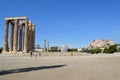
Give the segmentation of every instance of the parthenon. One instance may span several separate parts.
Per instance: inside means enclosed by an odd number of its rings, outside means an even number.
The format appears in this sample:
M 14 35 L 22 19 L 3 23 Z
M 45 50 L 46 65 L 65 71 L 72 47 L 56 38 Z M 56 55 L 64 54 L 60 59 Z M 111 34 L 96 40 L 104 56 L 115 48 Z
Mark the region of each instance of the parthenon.
M 35 38 L 35 25 L 25 16 L 21 17 L 11 17 L 5 18 L 5 24 L 4 39 L 4 47 L 2 53 L 8 53 L 6 52 L 13 53 L 21 52 L 28 53 L 29 51 L 33 51 L 34 50 Z M 8 40 L 9 38 L 8 39 L 9 35 L 9 30 L 10 32 L 10 40 Z M 10 31 L 9 29 L 10 26 Z

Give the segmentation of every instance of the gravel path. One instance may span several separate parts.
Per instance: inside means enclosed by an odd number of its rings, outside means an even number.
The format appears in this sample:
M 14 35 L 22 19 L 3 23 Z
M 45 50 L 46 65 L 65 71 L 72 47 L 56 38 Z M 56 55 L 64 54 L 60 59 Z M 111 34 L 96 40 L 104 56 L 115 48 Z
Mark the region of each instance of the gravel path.
M 76 56 L 54 57 L 38 57 L 37 59 L 34 57 L 4 57 L 0 56 L 0 80 L 120 80 L 120 54 L 104 55 L 100 54 L 102 55 L 81 56 Z

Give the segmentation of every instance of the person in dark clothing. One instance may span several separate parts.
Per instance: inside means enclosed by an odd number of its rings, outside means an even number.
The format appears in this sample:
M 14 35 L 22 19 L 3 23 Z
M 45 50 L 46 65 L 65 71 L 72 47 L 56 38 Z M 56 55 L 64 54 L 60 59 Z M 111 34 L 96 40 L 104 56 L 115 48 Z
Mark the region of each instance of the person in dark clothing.
M 32 58 L 33 53 L 32 55 L 32 51 L 30 51 L 30 55 Z
M 39 51 L 39 56 L 40 58 L 41 54 Z

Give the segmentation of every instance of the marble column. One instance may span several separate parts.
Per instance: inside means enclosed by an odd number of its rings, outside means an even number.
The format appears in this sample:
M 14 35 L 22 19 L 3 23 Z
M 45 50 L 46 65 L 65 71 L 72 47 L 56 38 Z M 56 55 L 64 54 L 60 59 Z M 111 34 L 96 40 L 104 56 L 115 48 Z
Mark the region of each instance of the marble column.
M 11 24 L 11 28 L 10 35 L 10 52 L 14 51 L 13 50 L 13 45 L 14 33 L 14 24 Z
M 22 41 L 23 43 L 22 38 L 23 31 L 22 24 L 20 24 L 20 28 L 19 39 L 19 51 L 22 51 Z
M 32 42 L 33 44 L 32 40 L 33 36 L 32 38 L 32 23 L 33 22 L 29 21 L 29 45 L 28 43 L 29 47 L 29 51 L 32 51 Z
M 47 52 L 49 52 L 49 40 L 47 43 Z
M 24 51 L 24 40 L 25 30 L 25 26 L 23 26 L 23 32 L 22 39 L 23 37 L 22 41 L 23 39 L 22 47 L 22 51 Z
M 35 42 L 35 25 L 33 23 L 32 28 L 32 50 L 34 50 Z
M 4 46 L 2 54 L 3 53 L 4 53 L 8 51 L 8 29 L 9 25 L 8 27 L 9 23 L 8 20 L 5 20 L 5 26 L 4 39 Z
M 46 40 L 44 40 L 44 52 L 46 52 Z
M 18 19 L 15 20 L 15 21 L 14 34 L 14 41 L 13 52 L 16 53 L 18 48 Z
M 28 51 L 30 51 L 30 45 L 32 42 L 30 40 L 31 35 L 30 28 L 30 22 L 29 20 L 28 27 Z
M 25 30 L 24 37 L 24 52 L 27 53 L 28 53 L 28 20 L 26 18 L 25 23 L 25 28 L 24 32 Z

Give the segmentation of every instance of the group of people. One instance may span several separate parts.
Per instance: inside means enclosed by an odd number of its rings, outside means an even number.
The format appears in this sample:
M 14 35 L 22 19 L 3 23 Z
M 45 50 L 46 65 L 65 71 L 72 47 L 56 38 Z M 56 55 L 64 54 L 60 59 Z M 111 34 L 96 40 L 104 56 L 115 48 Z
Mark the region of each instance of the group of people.
M 33 56 L 33 53 L 34 52 L 30 51 L 30 55 L 31 57 L 35 56 L 36 60 L 38 55 L 40 58 L 41 54 L 41 53 L 37 51 L 37 53 L 36 51 Z

